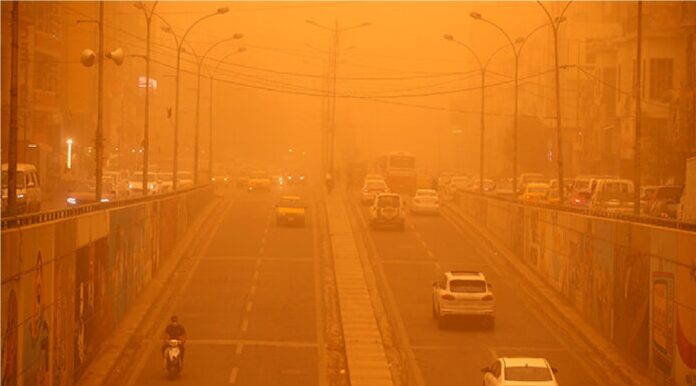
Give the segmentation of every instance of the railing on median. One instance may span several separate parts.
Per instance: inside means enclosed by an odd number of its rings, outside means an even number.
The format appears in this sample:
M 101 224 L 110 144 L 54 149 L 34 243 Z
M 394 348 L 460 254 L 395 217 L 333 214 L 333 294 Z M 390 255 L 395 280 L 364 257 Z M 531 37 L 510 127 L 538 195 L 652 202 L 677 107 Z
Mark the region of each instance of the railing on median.
M 689 231 L 696 231 L 696 223 L 679 221 L 674 219 L 646 216 L 637 216 L 633 214 L 627 214 L 608 211 L 595 209 L 589 209 L 549 203 L 541 201 L 532 201 L 516 200 L 512 198 L 499 196 L 492 194 L 481 193 L 472 191 L 466 191 L 458 190 L 454 195 L 466 194 L 522 205 L 531 207 L 535 207 L 597 217 L 608 218 L 618 220 L 645 224 Z
M 1 230 L 42 223 L 80 215 L 97 211 L 120 207 L 135 204 L 152 200 L 165 198 L 209 187 L 209 185 L 202 185 L 186 189 L 179 190 L 172 192 L 120 199 L 107 202 L 84 204 L 68 208 L 46 211 L 9 217 L 3 217 L 1 221 Z

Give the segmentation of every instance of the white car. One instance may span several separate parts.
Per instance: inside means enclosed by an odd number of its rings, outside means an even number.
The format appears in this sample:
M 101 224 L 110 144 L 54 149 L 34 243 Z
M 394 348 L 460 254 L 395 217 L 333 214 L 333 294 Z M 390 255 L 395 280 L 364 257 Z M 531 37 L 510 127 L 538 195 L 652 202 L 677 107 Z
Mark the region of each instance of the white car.
M 411 212 L 415 214 L 430 213 L 435 214 L 439 214 L 440 210 L 439 196 L 436 190 L 430 189 L 417 189 L 411 203 Z
M 367 204 L 373 202 L 375 198 L 378 193 L 386 193 L 390 191 L 386 184 L 383 180 L 367 180 L 364 185 L 361 191 L 361 199 L 363 203 Z
M 449 271 L 444 273 L 439 280 L 433 283 L 432 292 L 432 316 L 441 324 L 447 316 L 479 316 L 487 318 L 488 324 L 492 328 L 495 322 L 495 300 L 490 284 L 483 273 L 476 271 Z
M 555 377 L 556 369 L 551 367 L 546 359 L 542 358 L 499 358 L 489 367 L 482 369 L 484 373 L 483 380 L 483 386 L 497 386 L 514 385 L 537 386 L 559 386 Z
M 400 196 L 395 193 L 379 193 L 375 198 L 370 209 L 370 225 L 372 228 L 383 227 L 395 227 L 400 230 L 405 230 L 405 221 L 404 204 Z
M 128 184 L 128 187 L 130 192 L 130 196 L 133 197 L 143 194 L 143 172 L 135 172 L 131 177 L 131 179 Z M 151 194 L 155 194 L 159 193 L 159 181 L 155 173 L 149 172 L 148 175 L 148 192 Z

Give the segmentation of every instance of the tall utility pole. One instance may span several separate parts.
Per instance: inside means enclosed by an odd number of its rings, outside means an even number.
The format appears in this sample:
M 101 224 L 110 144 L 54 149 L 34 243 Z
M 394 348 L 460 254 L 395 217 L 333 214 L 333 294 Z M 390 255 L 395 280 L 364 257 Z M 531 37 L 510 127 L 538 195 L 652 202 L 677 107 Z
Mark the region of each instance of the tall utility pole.
M 560 73 L 559 56 L 558 32 L 560 25 L 565 19 L 564 15 L 573 0 L 567 2 L 559 16 L 553 18 L 545 6 L 538 0 L 537 2 L 546 15 L 552 28 L 554 47 L 555 80 L 556 106 L 557 145 L 557 152 L 556 154 L 558 166 L 558 178 L 559 200 L 562 205 L 565 201 L 564 190 L 565 186 L 564 179 L 563 154 L 562 124 L 561 111 Z
M 641 78 L 642 56 L 642 0 L 637 1 L 637 9 L 636 62 L 636 93 L 635 97 L 636 101 L 635 110 L 636 110 L 635 127 L 634 152 L 634 215 L 640 215 L 640 197 L 641 155 L 641 128 L 642 112 L 641 105 L 642 101 L 641 96 Z
M 142 184 L 143 188 L 143 195 L 147 195 L 149 190 L 148 187 L 149 160 L 149 142 L 150 90 L 151 86 L 150 75 L 151 20 L 158 2 L 157 0 L 153 4 L 151 10 L 147 11 L 142 1 L 135 3 L 135 7 L 142 10 L 146 20 L 146 52 L 145 56 L 146 66 L 146 72 L 145 76 L 146 80 L 145 108 L 144 115 L 144 135 L 142 144 L 143 148 L 143 180 Z
M 18 127 L 17 123 L 18 113 L 18 71 L 19 37 L 19 1 L 15 0 L 12 4 L 12 19 L 11 42 L 11 69 L 10 92 L 10 106 L 9 129 L 8 154 L 8 181 L 7 204 L 7 215 L 12 216 L 16 214 L 16 207 L 17 167 L 17 155 Z
M 103 150 L 103 78 L 104 48 L 104 2 L 101 0 L 99 4 L 98 35 L 98 48 L 97 63 L 98 81 L 97 104 L 97 117 L 95 143 L 96 170 L 95 175 L 96 180 L 95 199 L 97 203 L 101 202 L 102 190 L 102 172 Z
M 331 100 L 329 104 L 329 114 L 330 124 L 326 142 L 327 148 L 327 163 L 326 168 L 329 173 L 333 174 L 334 168 L 335 138 L 336 118 L 337 77 L 338 61 L 340 38 L 340 34 L 349 30 L 365 27 L 371 25 L 371 23 L 366 22 L 353 26 L 340 28 L 337 19 L 333 28 L 325 26 L 311 20 L 306 20 L 307 23 L 319 28 L 326 30 L 332 33 L 333 41 L 332 47 L 331 68 Z

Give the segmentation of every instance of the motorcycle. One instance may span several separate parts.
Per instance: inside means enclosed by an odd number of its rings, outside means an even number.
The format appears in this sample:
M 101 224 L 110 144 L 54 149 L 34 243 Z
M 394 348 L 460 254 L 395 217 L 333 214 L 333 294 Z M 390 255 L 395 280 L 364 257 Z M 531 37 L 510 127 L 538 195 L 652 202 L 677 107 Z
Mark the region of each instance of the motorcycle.
M 166 368 L 170 379 L 175 379 L 179 374 L 181 370 L 182 366 L 181 349 L 182 341 L 177 339 L 168 339 L 167 342 L 167 346 L 164 353 L 165 359 Z

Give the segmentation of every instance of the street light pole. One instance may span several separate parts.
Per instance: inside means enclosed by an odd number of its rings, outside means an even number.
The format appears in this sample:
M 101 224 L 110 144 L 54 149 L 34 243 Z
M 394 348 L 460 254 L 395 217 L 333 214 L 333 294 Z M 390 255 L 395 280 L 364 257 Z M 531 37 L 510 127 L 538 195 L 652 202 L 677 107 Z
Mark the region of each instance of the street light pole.
M 465 48 L 470 52 L 477 62 L 481 73 L 481 91 L 480 114 L 480 176 L 479 191 L 483 193 L 484 171 L 484 156 L 485 154 L 484 149 L 485 127 L 485 77 L 487 68 L 494 56 L 503 49 L 508 47 L 507 45 L 500 47 L 489 56 L 485 63 L 482 62 L 479 57 L 471 47 L 456 39 L 453 35 L 445 34 L 444 39 L 455 43 Z
M 19 10 L 20 2 L 16 0 L 12 2 L 11 27 L 11 69 L 10 92 L 10 107 L 8 149 L 8 167 L 7 176 L 8 180 L 7 203 L 7 215 L 12 216 L 16 214 L 16 210 L 17 164 L 18 126 L 17 124 L 18 114 L 18 65 L 19 43 Z
M 208 162 L 209 182 L 213 177 L 213 93 L 215 76 L 220 65 L 222 63 L 229 57 L 235 54 L 241 53 L 246 51 L 246 47 L 239 47 L 237 50 L 230 53 L 218 61 L 211 74 L 210 73 L 209 90 L 209 158 Z
M 640 178 L 641 172 L 641 123 L 642 117 L 641 80 L 642 58 L 642 0 L 638 0 L 637 7 L 637 33 L 636 37 L 637 41 L 636 52 L 636 102 L 635 106 L 636 114 L 634 148 L 634 215 L 640 215 L 640 188 L 641 182 Z
M 226 42 L 243 38 L 243 34 L 239 33 L 235 33 L 232 37 L 220 40 L 212 44 L 200 57 L 190 45 L 189 45 L 192 55 L 195 57 L 197 66 L 197 84 L 196 107 L 196 120 L 194 146 L 194 171 L 193 169 L 194 184 L 198 185 L 199 145 L 200 117 L 200 96 L 201 72 L 204 61 L 213 48 L 225 42 Z
M 99 8 L 98 31 L 99 37 L 97 61 L 98 69 L 97 68 L 98 76 L 97 115 L 97 120 L 95 144 L 96 170 L 95 176 L 96 180 L 95 199 L 97 203 L 101 202 L 102 188 L 102 169 L 103 147 L 103 79 L 104 45 L 104 2 L 101 0 L 99 3 Z
M 554 18 L 540 1 L 541 0 L 537 0 L 538 5 L 542 8 L 548 19 L 552 28 L 554 47 L 555 79 L 556 97 L 556 114 L 557 136 L 557 150 L 558 174 L 558 179 L 559 199 L 561 204 L 565 203 L 564 188 L 563 151 L 562 128 L 560 90 L 560 70 L 558 44 L 558 32 L 560 24 L 565 20 L 564 15 L 572 1 L 568 1 L 559 16 Z
M 176 61 L 176 75 L 175 98 L 174 129 L 174 139 L 173 162 L 172 172 L 173 176 L 173 190 L 177 190 L 178 186 L 178 145 L 179 123 L 179 112 L 180 90 L 181 54 L 186 37 L 199 22 L 211 17 L 227 13 L 230 10 L 226 7 L 218 8 L 214 13 L 203 16 L 192 23 L 181 37 L 180 39 L 176 34 L 170 24 L 163 18 L 159 15 L 157 15 L 167 26 L 163 27 L 163 31 L 171 34 L 175 38 L 177 52 Z
M 150 89 L 151 85 L 150 76 L 150 61 L 151 39 L 151 23 L 153 14 L 158 3 L 158 1 L 156 0 L 149 12 L 145 8 L 144 3 L 140 1 L 134 4 L 135 7 L 142 10 L 146 20 L 146 52 L 145 56 L 146 66 L 146 72 L 145 76 L 146 86 L 144 120 L 143 153 L 143 172 L 142 193 L 144 197 L 148 194 L 149 154 L 149 132 L 150 110 Z

